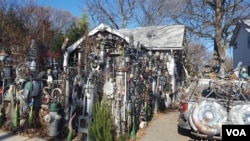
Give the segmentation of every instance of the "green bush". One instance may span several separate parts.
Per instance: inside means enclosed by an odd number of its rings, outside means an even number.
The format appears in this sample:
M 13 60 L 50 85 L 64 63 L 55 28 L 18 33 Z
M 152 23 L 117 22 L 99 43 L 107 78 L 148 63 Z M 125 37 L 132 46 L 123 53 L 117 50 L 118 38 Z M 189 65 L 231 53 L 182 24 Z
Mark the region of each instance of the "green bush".
M 115 128 L 112 116 L 111 115 L 110 108 L 106 99 L 104 98 L 101 102 L 97 100 L 94 105 L 93 112 L 93 120 L 90 126 L 89 133 L 90 139 L 93 141 L 113 141 L 115 137 Z

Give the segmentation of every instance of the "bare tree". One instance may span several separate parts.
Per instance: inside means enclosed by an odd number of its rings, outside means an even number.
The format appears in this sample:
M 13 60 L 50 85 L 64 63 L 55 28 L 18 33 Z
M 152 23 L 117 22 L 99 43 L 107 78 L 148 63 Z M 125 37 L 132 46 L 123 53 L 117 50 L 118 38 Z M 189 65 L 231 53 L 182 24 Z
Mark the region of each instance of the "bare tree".
M 167 0 L 95 0 L 87 2 L 88 9 L 92 16 L 94 20 L 105 23 L 111 25 L 115 28 L 119 29 L 120 28 L 139 26 L 159 25 L 166 24 L 181 24 L 185 25 L 188 32 L 187 37 L 191 39 L 199 37 L 201 41 L 204 41 L 204 44 L 209 42 L 209 43 L 213 48 L 213 60 L 211 65 L 215 66 L 216 65 L 220 65 L 219 73 L 224 77 L 225 67 L 226 51 L 229 46 L 229 41 L 231 38 L 232 32 L 237 21 L 241 19 L 245 19 L 249 17 L 250 9 L 250 2 L 245 0 L 181 0 L 177 1 Z
M 198 44 L 193 42 L 189 42 L 187 45 L 186 52 L 186 62 L 185 64 L 191 76 L 196 76 L 200 74 L 198 73 L 202 71 L 204 66 L 207 65 L 208 65 L 209 60 L 212 60 L 212 55 L 211 51 L 210 51 L 203 45 Z
M 186 3 L 180 11 L 175 13 L 172 16 L 174 20 L 178 23 L 186 25 L 186 28 L 193 34 L 213 42 L 214 49 L 212 66 L 217 64 L 221 67 L 219 71 L 223 77 L 224 76 L 225 70 L 225 65 L 226 51 L 229 46 L 228 45 L 234 26 L 238 20 L 243 19 L 249 17 L 250 9 L 250 1 L 236 0 L 186 0 Z
M 95 24 L 98 24 L 103 23 L 108 24 L 114 28 L 118 29 L 127 27 L 130 24 L 132 24 L 131 19 L 132 19 L 136 9 L 136 4 L 137 0 L 92 0 L 86 2 L 87 7 L 87 11 L 88 11 L 92 19 L 92 21 L 96 21 L 97 23 Z
M 177 0 L 179 1 L 165 0 L 138 0 L 136 14 L 135 12 L 134 17 L 137 23 L 141 26 L 145 26 L 160 25 L 168 23 L 172 23 L 171 22 L 169 17 L 176 12 L 181 8 L 183 1 Z
M 69 12 L 59 10 L 49 7 L 38 6 L 34 1 L 30 0 L 25 0 L 20 6 L 17 13 L 22 20 L 24 21 L 24 25 L 27 30 L 26 33 L 26 41 L 24 45 L 25 48 L 29 47 L 32 39 L 36 40 L 36 44 L 39 54 L 36 55 L 38 61 L 42 67 L 45 63 L 45 55 L 48 50 L 51 50 L 53 44 L 53 48 L 55 46 L 55 42 L 61 41 L 57 39 L 58 35 L 59 35 L 63 36 L 66 32 L 67 29 L 71 27 L 71 25 L 75 23 L 77 18 L 72 16 Z M 61 47 L 61 42 L 60 44 L 57 48 Z
M 45 7 L 39 6 L 32 0 L 0 0 L 0 46 L 4 48 L 9 54 L 20 54 L 23 56 L 27 54 L 30 48 L 32 39 L 34 39 L 36 43 L 36 47 L 39 54 L 35 55 L 42 65 L 42 62 L 45 52 L 49 47 L 55 35 L 63 35 L 66 31 L 72 24 L 76 22 L 76 17 L 73 17 L 69 12 L 57 10 L 49 7 Z M 18 59 L 14 59 L 20 61 L 20 57 L 15 57 Z M 24 59 L 22 56 L 22 60 Z
M 90 1 L 87 1 L 85 5 L 87 6 L 87 11 L 88 11 L 91 18 L 92 24 L 94 21 L 96 25 L 97 24 L 104 23 L 112 26 L 112 27 L 117 29 L 124 28 L 143 26 L 162 25 L 162 24 L 171 23 L 170 18 L 171 13 L 175 13 L 182 5 L 183 1 L 161 0 L 94 0 Z
M 15 3 L 11 1 L 4 0 L 0 0 L 0 40 L 0 46 L 6 48 L 4 49 L 9 50 L 9 48 L 11 45 L 18 44 L 22 44 L 19 42 L 22 42 L 23 38 L 23 31 L 26 29 L 24 29 L 22 21 L 19 16 L 16 15 L 16 10 L 18 7 L 19 6 Z
M 49 7 L 43 7 L 39 6 L 31 1 L 26 2 L 28 3 L 23 3 L 23 4 L 18 11 L 18 13 L 25 23 L 26 28 L 28 29 L 28 34 L 31 36 L 28 38 L 32 38 L 35 39 L 45 45 L 49 45 L 49 44 L 53 38 L 54 34 L 60 32 L 60 33 L 64 33 L 66 29 L 68 29 L 72 24 L 76 22 L 76 17 L 73 17 L 69 12 L 57 10 Z
M 233 66 L 233 62 L 232 57 L 228 56 L 226 56 L 225 61 L 225 72 L 229 72 L 233 70 L 234 69 Z

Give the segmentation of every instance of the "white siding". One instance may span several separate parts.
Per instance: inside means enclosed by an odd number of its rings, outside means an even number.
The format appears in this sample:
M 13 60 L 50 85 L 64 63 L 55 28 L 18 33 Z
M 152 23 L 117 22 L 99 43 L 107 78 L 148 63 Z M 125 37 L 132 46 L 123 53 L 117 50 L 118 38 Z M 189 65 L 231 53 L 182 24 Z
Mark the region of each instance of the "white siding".
M 248 48 L 248 38 L 249 34 L 246 30 L 245 28 L 241 27 L 238 35 L 236 40 L 237 46 L 237 48 L 234 48 L 233 51 L 233 63 L 234 67 L 237 66 L 238 62 L 241 61 L 243 66 L 249 66 L 250 64 L 250 48 Z

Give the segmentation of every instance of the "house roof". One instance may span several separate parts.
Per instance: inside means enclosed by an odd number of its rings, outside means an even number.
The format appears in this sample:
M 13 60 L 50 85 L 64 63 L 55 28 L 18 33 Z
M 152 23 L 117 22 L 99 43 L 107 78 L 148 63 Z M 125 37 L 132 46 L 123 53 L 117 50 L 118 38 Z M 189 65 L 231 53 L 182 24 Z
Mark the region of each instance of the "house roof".
M 92 36 L 99 32 L 100 31 L 106 31 L 110 33 L 114 34 L 124 39 L 128 42 L 129 42 L 129 37 L 126 36 L 122 34 L 122 33 L 115 29 L 113 29 L 109 26 L 102 23 L 95 28 L 89 32 L 88 36 Z
M 132 29 L 121 29 L 119 30 L 113 29 L 109 26 L 102 23 L 95 28 L 89 32 L 88 36 L 92 36 L 100 32 L 106 31 L 116 35 L 120 37 L 126 41 L 128 44 L 130 39 L 129 38 L 132 34 L 133 36 L 134 44 L 141 43 L 139 44 L 148 49 L 155 50 L 179 50 L 183 49 L 183 45 L 185 36 L 185 26 L 183 25 L 157 26 L 143 27 Z M 71 51 L 75 49 L 83 40 L 83 38 L 81 38 L 72 45 L 68 47 L 68 50 Z
M 185 26 L 183 25 L 174 25 L 166 26 L 168 25 L 164 26 L 158 26 L 142 27 L 134 29 L 123 29 L 119 30 L 120 32 L 126 36 L 134 35 L 133 36 L 134 42 L 138 42 L 146 48 L 148 49 L 157 50 L 169 50 L 173 49 L 178 50 L 183 48 L 184 39 L 185 35 L 184 36 L 185 30 Z
M 249 34 L 250 32 L 250 19 L 246 19 L 248 20 L 242 20 L 238 21 L 238 23 L 236 25 L 235 29 L 234 29 L 232 37 L 230 42 L 230 46 L 233 46 L 235 43 L 237 37 L 241 28 L 244 28 Z

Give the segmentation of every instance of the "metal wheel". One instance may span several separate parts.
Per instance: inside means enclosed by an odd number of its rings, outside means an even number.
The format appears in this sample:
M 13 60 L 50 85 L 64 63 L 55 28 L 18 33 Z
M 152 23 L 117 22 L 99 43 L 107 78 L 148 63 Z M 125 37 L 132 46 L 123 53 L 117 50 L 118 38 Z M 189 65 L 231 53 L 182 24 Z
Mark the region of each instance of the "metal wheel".
M 21 63 L 19 63 L 16 68 L 16 71 L 17 77 L 21 78 L 25 78 L 27 76 L 29 71 L 29 67 L 27 63 L 25 62 Z

